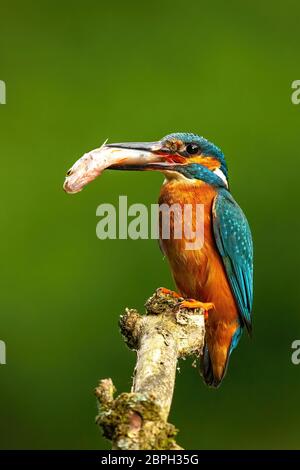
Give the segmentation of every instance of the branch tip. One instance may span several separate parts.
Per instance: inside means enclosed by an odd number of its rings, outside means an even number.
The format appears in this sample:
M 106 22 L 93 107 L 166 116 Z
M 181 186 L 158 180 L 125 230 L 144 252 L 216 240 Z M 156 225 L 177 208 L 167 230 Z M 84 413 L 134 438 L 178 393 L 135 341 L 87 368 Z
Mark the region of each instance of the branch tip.
M 94 392 L 98 401 L 100 406 L 107 408 L 111 405 L 114 399 L 114 394 L 116 391 L 116 389 L 113 383 L 111 378 L 106 378 L 108 379 L 102 379 L 99 383 Z

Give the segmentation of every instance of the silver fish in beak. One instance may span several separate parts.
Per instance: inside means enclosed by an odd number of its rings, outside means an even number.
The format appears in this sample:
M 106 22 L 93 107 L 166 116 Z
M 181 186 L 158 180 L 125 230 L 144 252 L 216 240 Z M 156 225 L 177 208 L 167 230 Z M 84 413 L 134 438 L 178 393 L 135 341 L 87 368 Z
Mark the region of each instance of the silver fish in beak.
M 167 170 L 174 161 L 170 161 L 169 155 L 169 149 L 165 149 L 161 141 L 156 142 L 142 142 L 126 143 L 106 144 L 106 142 L 99 148 L 86 153 L 71 167 L 67 173 L 63 187 L 67 193 L 74 194 L 79 192 L 89 183 L 102 173 L 107 168 L 122 170 Z

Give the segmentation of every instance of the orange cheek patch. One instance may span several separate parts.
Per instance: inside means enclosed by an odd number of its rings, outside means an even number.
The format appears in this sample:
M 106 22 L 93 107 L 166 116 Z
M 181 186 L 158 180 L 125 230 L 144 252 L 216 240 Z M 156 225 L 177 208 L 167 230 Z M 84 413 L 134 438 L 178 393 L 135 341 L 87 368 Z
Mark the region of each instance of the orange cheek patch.
M 197 157 L 191 157 L 188 159 L 188 163 L 197 163 L 202 165 L 206 167 L 211 170 L 215 170 L 221 166 L 220 162 L 215 158 L 211 157 L 195 156 Z

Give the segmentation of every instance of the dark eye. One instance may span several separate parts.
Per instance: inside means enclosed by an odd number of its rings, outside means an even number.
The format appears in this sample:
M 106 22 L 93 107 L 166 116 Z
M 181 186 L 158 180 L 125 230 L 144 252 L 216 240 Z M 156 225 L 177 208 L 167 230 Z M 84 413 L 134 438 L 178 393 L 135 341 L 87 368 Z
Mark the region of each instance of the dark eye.
M 186 152 L 190 155 L 194 155 L 200 152 L 200 148 L 197 144 L 191 143 L 186 146 Z

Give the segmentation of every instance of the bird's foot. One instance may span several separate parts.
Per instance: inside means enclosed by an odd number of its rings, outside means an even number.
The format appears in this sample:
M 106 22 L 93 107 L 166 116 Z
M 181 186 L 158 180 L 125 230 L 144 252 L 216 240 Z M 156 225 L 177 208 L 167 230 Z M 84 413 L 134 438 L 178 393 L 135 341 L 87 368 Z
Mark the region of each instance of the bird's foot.
M 205 319 L 207 319 L 209 314 L 209 311 L 213 309 L 214 308 L 214 304 L 210 302 L 203 302 L 193 299 L 186 299 L 181 302 L 178 306 L 179 309 L 184 309 L 182 308 L 189 309 L 201 309 L 204 311 L 204 315 Z
M 208 312 L 214 308 L 214 304 L 210 302 L 202 302 L 192 298 L 184 299 L 181 295 L 176 292 L 166 288 L 160 287 L 157 291 L 158 295 L 161 294 L 164 296 L 169 296 L 173 299 L 172 302 L 174 305 L 174 313 L 184 309 L 191 310 L 202 310 L 206 320 L 208 317 Z M 174 303 L 175 300 L 175 305 Z
M 176 299 L 180 299 L 183 297 L 181 296 L 177 293 L 176 292 L 163 287 L 161 287 L 158 289 L 158 293 L 165 294 L 163 295 L 168 295 L 175 298 Z

